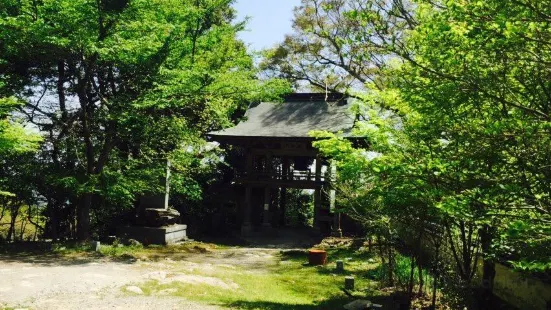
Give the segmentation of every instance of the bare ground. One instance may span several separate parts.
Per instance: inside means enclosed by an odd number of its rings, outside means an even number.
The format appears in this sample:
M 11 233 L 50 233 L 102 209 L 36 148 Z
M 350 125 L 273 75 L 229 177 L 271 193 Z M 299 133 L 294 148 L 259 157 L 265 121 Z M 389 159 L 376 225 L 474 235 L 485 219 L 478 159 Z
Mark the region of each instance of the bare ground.
M 217 286 L 223 289 L 233 289 L 236 283 L 226 283 L 217 278 L 185 275 L 178 273 L 177 270 L 209 268 L 213 266 L 245 266 L 249 269 L 261 272 L 264 268 L 277 263 L 278 250 L 267 248 L 229 248 L 231 249 L 215 250 L 204 253 L 189 253 L 182 257 L 172 257 L 168 256 L 156 261 L 130 260 L 126 262 L 117 262 L 105 259 L 67 260 L 44 256 L 0 257 L 0 308 L 9 307 L 18 307 L 36 309 L 164 309 L 223 309 L 216 306 L 211 306 L 169 296 L 144 296 L 132 292 L 134 284 L 154 279 L 160 281 L 178 281 L 191 285 L 198 283 Z

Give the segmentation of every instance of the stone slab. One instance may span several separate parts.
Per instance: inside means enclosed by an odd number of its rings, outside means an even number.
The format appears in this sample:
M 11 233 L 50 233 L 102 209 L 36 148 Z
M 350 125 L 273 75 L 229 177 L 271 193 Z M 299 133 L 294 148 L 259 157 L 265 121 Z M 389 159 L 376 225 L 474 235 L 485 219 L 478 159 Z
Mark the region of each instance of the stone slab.
M 372 305 L 372 304 L 370 301 L 366 300 L 356 300 L 352 302 L 345 305 L 344 308 L 344 309 L 349 310 L 361 310 L 370 309 Z
M 134 239 L 144 244 L 170 244 L 186 240 L 188 240 L 186 230 L 188 225 L 178 224 L 160 227 L 125 226 L 119 227 L 117 233 L 117 237 L 125 239 Z

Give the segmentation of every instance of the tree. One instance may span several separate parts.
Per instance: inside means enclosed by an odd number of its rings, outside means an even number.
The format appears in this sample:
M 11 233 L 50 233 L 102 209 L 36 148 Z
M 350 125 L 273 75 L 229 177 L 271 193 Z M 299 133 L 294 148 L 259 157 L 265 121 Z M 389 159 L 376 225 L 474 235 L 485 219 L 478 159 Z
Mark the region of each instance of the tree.
M 3 166 L 7 166 L 5 159 L 10 156 L 18 156 L 25 153 L 33 152 L 38 148 L 41 138 L 39 135 L 31 133 L 22 126 L 21 124 L 10 119 L 10 115 L 19 104 L 15 98 L 0 98 L 0 161 Z M 2 187 L 0 187 L 0 196 L 11 196 L 14 194 L 3 190 L 2 192 Z M 0 96 L 2 92 L 2 84 L 0 84 Z M 0 185 L 6 181 L 0 179 Z
M 549 201 L 549 169 L 549 145 L 548 132 L 551 84 L 548 70 L 543 69 L 551 56 L 548 41 L 551 35 L 549 23 L 549 2 L 533 4 L 528 1 L 500 2 L 452 1 L 441 5 L 440 11 L 427 4 L 421 4 L 418 13 L 419 26 L 412 34 L 410 43 L 414 52 L 416 62 L 404 67 L 397 85 L 408 102 L 435 122 L 433 126 L 441 132 L 439 138 L 455 144 L 457 156 L 461 156 L 465 171 L 459 170 L 469 183 L 469 189 L 465 188 L 453 199 L 443 202 L 442 209 L 451 214 L 472 216 L 476 221 L 487 263 L 491 264 L 495 254 L 517 261 L 532 261 L 534 269 L 549 268 L 549 232 L 551 228 Z M 518 243 L 521 234 L 525 244 Z
M 13 118 L 13 111 L 21 104 L 15 98 L 7 97 L 2 98 L 3 92 L 2 82 L 0 79 L 0 161 L 1 165 L 0 172 L 0 201 L 2 205 L 1 219 L 9 208 L 10 221 L 10 225 L 7 236 L 7 240 L 15 239 L 15 222 L 23 201 L 24 201 L 28 193 L 22 193 L 20 190 L 28 184 L 24 184 L 23 178 L 17 173 L 12 173 L 20 167 L 14 163 L 13 158 L 28 158 L 38 148 L 41 141 L 41 136 L 31 132 Z
M 158 190 L 155 186 L 161 163 L 176 149 L 202 145 L 205 131 L 228 125 L 234 112 L 244 109 L 249 101 L 268 96 L 276 96 L 286 87 L 281 83 L 261 83 L 256 80 L 254 66 L 242 43 L 236 39 L 236 32 L 242 29 L 242 24 L 232 24 L 234 13 L 230 0 L 173 1 L 77 0 L 57 1 L 4 1 L 0 7 L 1 72 L 6 78 L 6 92 L 25 102 L 24 112 L 30 121 L 48 135 L 41 156 L 48 173 L 44 180 L 43 193 L 53 210 L 60 210 L 68 201 L 70 206 L 77 205 L 77 238 L 83 240 L 89 238 L 92 205 L 132 206 L 136 194 Z
M 286 36 L 285 40 L 273 49 L 267 51 L 262 66 L 268 75 L 285 78 L 295 83 L 296 87 L 304 86 L 319 90 L 343 92 L 351 88 L 362 89 L 366 82 L 377 80 L 380 70 L 388 64 L 388 60 L 399 54 L 405 54 L 400 43 L 407 31 L 414 28 L 416 23 L 412 14 L 412 6 L 408 0 L 362 0 L 358 1 L 340 0 L 303 0 L 300 6 L 296 8 L 293 26 L 294 33 Z
M 366 150 L 356 149 L 335 137 L 318 143 L 327 154 L 347 158 L 341 161 L 341 175 L 350 182 L 355 182 L 354 192 L 367 194 L 361 213 L 365 215 L 375 211 L 386 216 L 394 228 L 402 225 L 401 218 L 418 220 L 423 209 L 428 219 L 444 230 L 457 275 L 468 287 L 476 270 L 478 256 L 482 255 L 484 266 L 483 278 L 487 291 L 491 291 L 495 261 L 505 261 L 520 269 L 539 271 L 549 270 L 551 223 L 549 197 L 550 154 L 549 149 L 550 73 L 546 66 L 551 55 L 548 42 L 551 36 L 549 3 L 545 1 L 536 4 L 528 1 L 459 1 L 433 2 L 417 1 L 415 8 L 415 27 L 402 42 L 401 62 L 390 62 L 375 83 L 367 83 L 367 91 L 355 111 L 362 114 L 369 124 L 360 126 L 357 135 L 366 137 L 371 150 L 380 154 L 370 160 L 365 159 Z M 352 178 L 346 178 L 346 171 L 353 171 Z M 383 88 L 377 81 L 385 81 Z M 421 210 L 411 210 L 412 205 Z M 381 113 L 381 106 L 388 111 Z
M 10 119 L 10 113 L 19 106 L 18 102 L 12 98 L 0 98 L 0 154 L 3 155 L 29 152 L 34 150 L 37 148 L 40 141 L 40 136 L 31 133 L 20 124 Z

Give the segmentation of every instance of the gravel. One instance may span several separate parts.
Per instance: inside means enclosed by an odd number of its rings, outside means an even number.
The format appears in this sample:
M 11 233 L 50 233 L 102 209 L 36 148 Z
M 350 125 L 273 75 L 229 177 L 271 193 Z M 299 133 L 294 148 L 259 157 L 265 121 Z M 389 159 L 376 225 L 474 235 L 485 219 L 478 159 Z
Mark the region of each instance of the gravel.
M 152 296 L 145 296 L 138 285 L 157 277 L 162 282 L 163 275 L 175 276 L 172 280 L 186 283 L 190 285 L 199 284 L 206 284 L 220 287 L 222 289 L 238 289 L 237 284 L 226 282 L 216 278 L 178 274 L 175 270 L 206 270 L 215 266 L 223 266 L 227 268 L 242 266 L 260 271 L 276 263 L 276 256 L 279 251 L 272 249 L 245 248 L 219 250 L 187 257 L 183 260 L 173 260 L 168 257 L 164 260 L 156 261 L 116 262 L 104 259 L 84 262 L 72 262 L 52 260 L 47 262 L 27 260 L 14 260 L 0 255 L 0 308 L 61 309 L 129 309 L 135 310 L 146 309 L 226 309 L 221 307 L 199 303 L 176 297 L 168 296 L 171 292 L 161 292 Z

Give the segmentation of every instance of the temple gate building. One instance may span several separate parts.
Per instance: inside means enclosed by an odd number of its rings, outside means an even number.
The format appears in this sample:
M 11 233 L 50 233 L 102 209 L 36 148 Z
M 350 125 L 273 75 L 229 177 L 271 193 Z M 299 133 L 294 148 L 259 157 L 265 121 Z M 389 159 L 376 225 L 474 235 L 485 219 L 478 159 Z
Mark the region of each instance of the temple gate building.
M 243 235 L 255 231 L 268 231 L 283 224 L 286 204 L 286 192 L 288 188 L 310 189 L 314 191 L 314 227 L 325 233 L 340 234 L 339 218 L 334 211 L 335 192 L 330 185 L 336 174 L 336 168 L 311 145 L 314 140 L 309 133 L 313 130 L 322 130 L 336 133 L 340 132 L 345 136 L 350 136 L 356 119 L 350 110 L 351 100 L 340 94 L 322 94 L 300 93 L 287 96 L 282 103 L 263 102 L 248 109 L 244 120 L 234 127 L 208 133 L 210 138 L 223 146 L 239 150 L 243 159 L 235 164 L 232 183 L 238 198 L 239 221 Z

